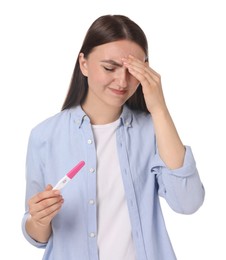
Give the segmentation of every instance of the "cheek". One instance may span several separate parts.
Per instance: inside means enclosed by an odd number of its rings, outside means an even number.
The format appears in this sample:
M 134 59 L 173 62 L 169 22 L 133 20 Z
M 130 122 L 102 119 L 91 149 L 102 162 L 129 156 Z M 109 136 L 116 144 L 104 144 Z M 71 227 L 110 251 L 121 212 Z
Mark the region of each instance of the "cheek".
M 103 71 L 104 70 L 94 67 L 89 70 L 88 79 L 89 84 L 97 85 L 99 86 L 104 85 L 108 83 L 109 83 L 110 79 L 111 78 L 107 76 Z

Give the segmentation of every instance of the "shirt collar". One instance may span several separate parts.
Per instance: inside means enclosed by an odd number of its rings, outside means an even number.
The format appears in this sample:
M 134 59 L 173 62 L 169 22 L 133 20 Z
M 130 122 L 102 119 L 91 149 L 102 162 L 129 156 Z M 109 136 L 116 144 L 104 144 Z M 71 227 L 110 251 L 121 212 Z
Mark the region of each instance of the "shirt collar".
M 123 109 L 120 117 L 121 119 L 121 123 L 126 127 L 132 127 L 132 119 L 133 119 L 132 115 L 132 111 L 125 105 L 124 104 Z
M 75 106 L 77 107 L 70 108 L 71 112 L 72 119 L 77 127 L 80 128 L 83 123 L 86 122 L 90 123 L 90 119 L 89 118 L 81 107 L 82 106 Z M 121 115 L 120 114 L 121 124 L 122 124 L 126 127 L 132 127 L 132 111 L 125 105 L 124 104 L 123 109 Z
M 71 116 L 74 123 L 79 129 L 85 120 L 86 121 L 90 122 L 90 119 L 89 118 L 81 107 L 80 105 L 72 108 L 70 108 L 71 112 Z

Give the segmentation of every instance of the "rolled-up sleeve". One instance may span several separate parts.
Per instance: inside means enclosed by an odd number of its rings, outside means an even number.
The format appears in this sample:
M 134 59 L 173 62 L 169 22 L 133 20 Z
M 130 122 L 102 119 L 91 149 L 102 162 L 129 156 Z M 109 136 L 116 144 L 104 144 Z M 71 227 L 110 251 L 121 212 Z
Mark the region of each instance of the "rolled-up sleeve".
M 25 207 L 25 211 L 24 215 L 22 219 L 22 231 L 24 236 L 27 240 L 30 243 L 35 246 L 39 248 L 43 248 L 47 245 L 46 244 L 40 243 L 30 237 L 26 230 L 26 223 L 28 216 L 29 218 L 28 200 L 35 194 L 43 190 L 44 188 L 43 180 L 42 175 L 42 162 L 40 154 L 42 149 L 42 145 L 38 142 L 36 136 L 35 137 L 32 131 L 29 138 L 27 153 L 26 164 L 26 190 Z
M 175 211 L 182 214 L 191 214 L 197 211 L 203 203 L 205 195 L 205 191 L 202 183 L 197 169 L 195 160 L 193 156 L 191 148 L 189 146 L 185 146 L 186 149 L 183 166 L 180 168 L 172 170 L 168 168 L 161 159 L 158 152 L 153 159 L 151 167 L 151 172 L 155 174 L 158 184 L 158 192 L 160 196 L 165 198 L 170 207 Z
M 24 236 L 29 243 L 38 248 L 45 248 L 47 243 L 41 243 L 35 240 L 31 237 L 29 235 L 26 230 L 26 221 L 29 216 L 29 214 L 30 213 L 26 212 L 23 217 L 22 220 L 22 231 Z

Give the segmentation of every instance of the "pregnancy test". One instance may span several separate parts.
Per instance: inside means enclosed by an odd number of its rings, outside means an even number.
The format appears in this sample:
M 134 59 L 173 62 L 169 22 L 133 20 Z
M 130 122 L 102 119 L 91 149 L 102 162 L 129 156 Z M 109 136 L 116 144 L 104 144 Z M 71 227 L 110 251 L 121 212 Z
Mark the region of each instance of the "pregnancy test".
M 61 190 L 68 182 L 72 180 L 72 179 L 81 169 L 85 164 L 85 162 L 83 161 L 81 161 L 72 169 L 57 183 L 53 189 L 54 190 Z

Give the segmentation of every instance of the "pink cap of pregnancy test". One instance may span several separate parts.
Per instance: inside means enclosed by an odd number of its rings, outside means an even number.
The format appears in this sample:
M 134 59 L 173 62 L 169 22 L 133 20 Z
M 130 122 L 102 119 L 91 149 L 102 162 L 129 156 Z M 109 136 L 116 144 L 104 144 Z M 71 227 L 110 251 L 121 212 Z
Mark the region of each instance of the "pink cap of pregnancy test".
M 71 179 L 76 175 L 85 164 L 85 162 L 84 161 L 80 161 L 74 168 L 69 171 L 66 175 Z

